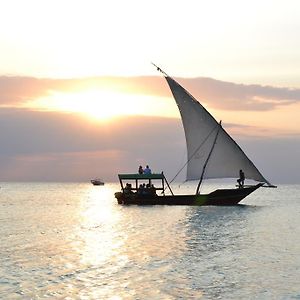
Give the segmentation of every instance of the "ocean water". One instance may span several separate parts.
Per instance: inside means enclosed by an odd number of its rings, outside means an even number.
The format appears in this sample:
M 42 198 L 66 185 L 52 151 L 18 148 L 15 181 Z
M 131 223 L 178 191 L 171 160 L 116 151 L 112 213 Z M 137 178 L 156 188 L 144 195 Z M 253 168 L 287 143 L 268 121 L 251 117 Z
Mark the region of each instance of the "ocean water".
M 93 186 L 87 183 L 1 183 L 0 196 L 0 299 L 187 299 L 300 299 L 300 185 L 283 185 L 275 189 L 261 188 L 242 201 L 241 205 L 230 207 L 146 206 L 118 206 L 113 192 L 120 190 L 118 184 L 107 184 L 103 186 Z M 195 185 L 184 185 L 176 188 L 178 192 L 194 191 Z

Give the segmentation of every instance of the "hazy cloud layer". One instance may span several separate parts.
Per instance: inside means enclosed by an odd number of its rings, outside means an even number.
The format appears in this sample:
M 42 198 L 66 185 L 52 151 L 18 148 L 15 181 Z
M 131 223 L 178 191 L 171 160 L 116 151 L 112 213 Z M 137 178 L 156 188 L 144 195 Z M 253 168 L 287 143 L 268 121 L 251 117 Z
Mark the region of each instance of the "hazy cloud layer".
M 41 79 L 25 77 L 2 77 L 0 79 L 0 136 L 1 141 L 0 154 L 0 181 L 45 181 L 86 181 L 95 176 L 101 176 L 108 181 L 115 181 L 118 172 L 135 172 L 139 164 L 150 164 L 153 170 L 160 172 L 164 170 L 168 178 L 172 178 L 185 162 L 185 140 L 182 126 L 179 119 L 143 117 L 120 118 L 110 123 L 95 123 L 76 114 L 31 111 L 19 108 L 3 108 L 22 105 L 24 102 L 48 95 L 52 91 L 70 92 L 99 88 L 122 92 L 172 97 L 166 82 L 162 77 L 107 77 L 76 79 Z M 300 98 L 300 89 L 280 88 L 266 86 L 237 84 L 205 78 L 183 79 L 177 79 L 192 95 L 216 108 L 234 110 L 271 110 L 278 106 L 299 102 Z M 272 182 L 300 182 L 298 171 L 300 167 L 299 162 L 300 137 L 299 135 L 264 139 L 248 136 L 241 139 L 237 133 L 243 128 L 234 124 L 223 123 L 223 127 L 228 129 L 265 176 Z M 179 178 L 183 179 L 183 174 Z
M 205 100 L 211 104 L 215 108 L 227 110 L 252 110 L 256 111 L 265 110 L 271 110 L 278 106 L 288 105 L 300 101 L 300 89 L 274 87 L 270 86 L 237 84 L 208 78 L 197 78 L 193 79 L 184 79 L 181 81 L 185 88 L 189 90 L 195 97 Z
M 170 180 L 186 161 L 185 154 L 185 142 L 183 130 L 180 120 L 167 118 L 140 117 L 120 118 L 112 124 L 95 124 L 74 114 L 69 114 L 50 112 L 40 112 L 24 111 L 17 109 L 0 109 L 0 136 L 1 142 L 0 153 L 0 181 L 87 181 L 94 176 L 101 176 L 107 181 L 116 181 L 118 172 L 136 172 L 138 165 L 150 164 L 153 170 L 158 172 L 164 171 Z M 275 138 L 271 139 L 245 138 L 233 136 L 266 177 L 272 182 L 299 182 L 299 160 L 300 136 Z M 232 130 L 232 124 L 227 127 Z M 179 179 L 183 180 L 183 173 Z
M 132 93 L 158 96 L 171 97 L 171 93 L 164 78 L 159 76 L 153 77 L 149 76 L 133 77 L 99 77 L 76 79 L 40 79 L 28 77 L 12 77 L 2 76 L 0 79 L 0 105 L 16 105 L 21 104 L 26 101 L 31 100 L 48 95 L 50 91 L 73 92 L 98 88 L 126 93 Z M 300 101 L 300 89 L 286 87 L 282 88 L 269 86 L 238 84 L 207 78 L 177 78 L 178 82 L 182 84 L 197 100 L 208 103 L 215 108 L 227 110 L 251 110 L 256 111 L 267 110 L 271 110 L 278 106 L 288 105 Z
M 0 180 L 47 180 L 85 180 L 91 177 L 103 175 L 109 180 L 116 179 L 117 172 L 135 172 L 139 164 L 151 164 L 153 169 L 159 171 L 176 169 L 183 159 L 185 152 L 183 131 L 179 119 L 151 118 L 141 117 L 121 118 L 110 124 L 95 123 L 76 115 L 51 112 L 41 112 L 25 111 L 17 109 L 0 109 L 0 124 L 1 128 L 0 135 L 1 142 L 0 153 L 0 161 L 1 169 Z

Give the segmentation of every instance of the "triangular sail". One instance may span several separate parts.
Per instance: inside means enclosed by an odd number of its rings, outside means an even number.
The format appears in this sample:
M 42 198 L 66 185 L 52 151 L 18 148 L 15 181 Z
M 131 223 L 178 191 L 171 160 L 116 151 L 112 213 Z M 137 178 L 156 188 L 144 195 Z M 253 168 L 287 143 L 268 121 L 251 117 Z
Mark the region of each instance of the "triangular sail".
M 204 107 L 180 85 L 170 77 L 165 74 L 165 76 L 176 102 L 180 112 L 184 128 L 187 146 L 188 163 L 187 164 L 187 180 L 196 180 L 200 179 L 203 169 L 209 154 L 214 143 L 216 143 L 208 163 L 205 168 L 204 179 L 223 178 L 235 178 L 239 176 L 239 169 L 243 170 L 246 178 L 270 184 L 259 171 L 234 140 L 228 134 L 223 128 L 217 129 L 220 125 Z M 218 132 L 217 139 L 215 139 Z

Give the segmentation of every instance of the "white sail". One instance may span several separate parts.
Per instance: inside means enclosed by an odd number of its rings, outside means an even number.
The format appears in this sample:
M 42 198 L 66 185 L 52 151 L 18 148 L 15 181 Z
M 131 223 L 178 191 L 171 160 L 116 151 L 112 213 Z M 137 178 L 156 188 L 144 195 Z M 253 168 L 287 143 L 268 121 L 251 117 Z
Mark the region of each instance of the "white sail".
M 182 87 L 174 80 L 165 74 L 168 83 L 176 102 L 180 112 L 186 137 L 188 161 L 187 166 L 187 180 L 195 180 L 200 179 L 203 175 L 203 179 L 222 178 L 235 178 L 239 177 L 239 169 L 243 170 L 246 178 L 270 184 L 259 171 L 238 145 L 227 133 L 205 108 Z M 205 172 L 202 174 L 206 163 Z M 209 155 L 209 161 L 207 161 Z

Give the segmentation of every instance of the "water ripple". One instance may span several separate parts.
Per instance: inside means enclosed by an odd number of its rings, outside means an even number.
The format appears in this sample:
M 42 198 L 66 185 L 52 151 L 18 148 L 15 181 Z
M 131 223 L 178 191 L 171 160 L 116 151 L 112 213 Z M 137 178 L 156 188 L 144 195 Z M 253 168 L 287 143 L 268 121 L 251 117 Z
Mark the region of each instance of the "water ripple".
M 200 207 L 164 206 L 158 207 L 118 206 L 112 194 L 119 188 L 115 184 L 99 187 L 83 184 L 8 184 L 1 190 L 0 203 L 1 236 L 0 261 L 0 299 L 172 299 L 300 299 L 299 279 L 300 275 L 300 219 L 299 186 L 288 186 L 280 188 L 275 194 L 264 190 L 250 197 L 247 204 L 234 207 Z

